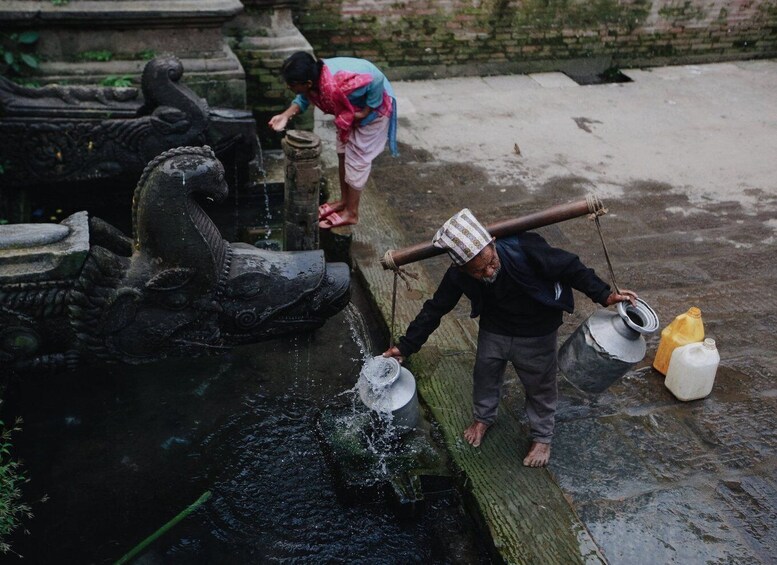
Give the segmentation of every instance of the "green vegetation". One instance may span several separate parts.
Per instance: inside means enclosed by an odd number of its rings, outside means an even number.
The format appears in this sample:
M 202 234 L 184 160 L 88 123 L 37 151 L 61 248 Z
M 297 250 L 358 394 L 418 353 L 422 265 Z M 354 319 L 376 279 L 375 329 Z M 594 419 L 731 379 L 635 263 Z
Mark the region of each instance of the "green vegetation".
M 0 34 L 0 74 L 7 77 L 15 80 L 37 70 L 39 66 L 39 61 L 34 52 L 36 44 L 39 38 L 39 33 L 32 31 L 27 31 L 18 33 L 4 33 Z
M 114 54 L 109 50 L 96 50 L 94 51 L 86 51 L 82 52 L 78 55 L 78 59 L 84 61 L 97 61 L 106 62 L 112 60 Z
M 109 75 L 99 83 L 103 86 L 114 87 L 128 87 L 132 86 L 132 77 L 128 75 Z
M 135 54 L 134 58 L 139 60 L 143 60 L 145 61 L 153 59 L 156 55 L 155 51 L 151 49 L 147 49 L 139 52 Z
M 685 1 L 682 6 L 674 5 L 663 6 L 658 10 L 658 14 L 669 20 L 681 21 L 694 20 L 700 20 L 704 18 L 706 14 L 703 8 L 694 5 L 689 1 Z
M 21 86 L 31 88 L 37 88 L 41 86 L 40 82 L 35 80 L 31 80 L 27 78 L 21 77 L 11 77 L 12 80 Z
M 69 0 L 50 0 L 52 5 L 59 6 L 67 5 L 69 2 Z
M 4 421 L 0 421 L 0 555 L 8 553 L 11 549 L 7 541 L 8 536 L 20 525 L 23 519 L 30 519 L 32 515 L 30 506 L 21 501 L 21 491 L 20 487 L 26 480 L 21 470 L 20 464 L 11 457 L 11 435 L 20 430 L 21 421 L 17 420 L 10 428 L 5 427 Z

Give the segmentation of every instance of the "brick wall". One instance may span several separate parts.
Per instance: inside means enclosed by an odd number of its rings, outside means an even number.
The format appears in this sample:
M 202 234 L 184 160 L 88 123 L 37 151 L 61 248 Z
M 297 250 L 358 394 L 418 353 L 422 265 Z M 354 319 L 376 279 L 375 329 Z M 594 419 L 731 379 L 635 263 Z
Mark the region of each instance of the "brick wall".
M 258 47 L 249 38 L 289 33 L 289 27 L 296 27 L 318 56 L 352 56 L 368 58 L 380 66 L 390 78 L 409 79 L 550 71 L 563 71 L 576 78 L 595 75 L 612 68 L 698 63 L 777 56 L 777 0 L 403 0 L 242 0 L 247 10 L 230 31 L 233 47 L 245 68 L 249 105 L 256 115 L 262 147 L 277 148 L 280 137 L 265 125 L 270 116 L 286 107 L 292 96 L 279 79 L 280 62 L 293 50 Z M 288 13 L 288 25 L 277 27 L 278 16 L 266 11 L 269 4 L 283 4 Z M 311 127 L 310 112 L 292 127 Z
M 295 23 L 320 56 L 352 56 L 368 58 L 380 66 L 393 78 L 411 78 L 557 70 L 589 64 L 597 72 L 609 67 L 646 66 L 695 63 L 777 56 L 777 0 L 450 0 L 438 1 L 412 0 L 301 0 L 294 11 Z

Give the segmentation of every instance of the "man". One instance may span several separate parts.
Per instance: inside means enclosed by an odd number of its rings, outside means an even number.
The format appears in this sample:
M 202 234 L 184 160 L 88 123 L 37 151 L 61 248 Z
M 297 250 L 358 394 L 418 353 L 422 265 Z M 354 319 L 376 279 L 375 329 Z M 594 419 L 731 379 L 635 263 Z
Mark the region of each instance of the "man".
M 572 288 L 577 289 L 599 304 L 609 306 L 625 300 L 635 303 L 637 295 L 631 291 L 612 292 L 609 285 L 583 264 L 576 255 L 550 246 L 539 234 L 529 232 L 494 240 L 468 209 L 463 209 L 444 223 L 433 239 L 434 246 L 445 249 L 454 263 L 447 271 L 433 297 L 426 302 L 397 345 L 382 354 L 400 361 L 419 350 L 439 324 L 442 317 L 453 309 L 463 293 L 472 301 L 472 317 L 480 316 L 478 343 L 473 378 L 473 422 L 463 433 L 470 446 L 478 447 L 490 425 L 495 421 L 507 360 L 513 364 L 526 392 L 526 411 L 530 426 L 532 443 L 522 464 L 531 467 L 545 467 L 549 460 L 557 403 L 557 329 L 562 323 L 562 312 L 572 312 L 574 307 Z

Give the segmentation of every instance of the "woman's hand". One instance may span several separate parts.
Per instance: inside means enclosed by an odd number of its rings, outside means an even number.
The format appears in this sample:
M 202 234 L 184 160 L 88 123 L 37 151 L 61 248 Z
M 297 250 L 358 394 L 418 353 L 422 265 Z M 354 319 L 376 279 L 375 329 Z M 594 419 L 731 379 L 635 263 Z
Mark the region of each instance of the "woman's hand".
M 289 122 L 289 116 L 284 113 L 273 116 L 269 121 L 268 124 L 275 131 L 279 132 L 284 130 Z
M 395 358 L 401 365 L 405 359 L 400 350 L 396 346 L 392 346 L 392 347 L 385 351 L 382 355 L 384 357 L 390 357 Z
M 614 291 L 607 297 L 606 304 L 608 306 L 622 302 L 628 301 L 632 306 L 636 306 L 636 300 L 638 297 L 636 293 L 632 291 L 624 289 L 620 289 L 620 293 Z

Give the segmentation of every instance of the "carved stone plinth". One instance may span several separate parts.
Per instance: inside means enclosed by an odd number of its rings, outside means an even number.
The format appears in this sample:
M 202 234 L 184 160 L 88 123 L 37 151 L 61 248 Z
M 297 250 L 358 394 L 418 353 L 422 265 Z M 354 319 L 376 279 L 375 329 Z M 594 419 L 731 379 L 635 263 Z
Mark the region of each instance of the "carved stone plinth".
M 228 166 L 228 180 L 234 198 L 249 183 L 258 165 L 258 151 L 255 123 L 250 113 L 242 109 L 214 108 L 181 82 L 184 71 L 181 61 L 174 57 L 158 57 L 147 63 L 143 71 L 141 89 L 76 86 L 23 87 L 0 77 L 0 151 L 4 164 L 2 203 L 12 221 L 25 222 L 30 220 L 21 209 L 24 195 L 34 195 L 48 186 L 60 186 L 72 199 L 79 199 L 79 185 L 102 179 L 113 179 L 104 185 L 105 192 L 119 191 L 125 185 L 133 186 L 147 162 L 163 151 L 177 146 L 209 144 Z M 236 229 L 236 225 L 229 233 L 230 238 Z
M 318 249 L 318 208 L 321 174 L 321 168 L 319 160 L 321 149 L 321 141 L 315 134 L 306 131 L 290 130 L 281 143 L 286 158 L 285 177 L 285 185 L 284 248 L 288 250 L 307 250 Z
M 64 280 L 78 275 L 89 250 L 89 233 L 87 212 L 80 212 L 66 219 L 60 224 L 20 224 L 0 225 L 0 285 L 4 283 L 28 283 L 34 281 Z
M 36 54 L 42 61 L 35 79 L 38 83 L 97 84 L 111 76 L 138 77 L 146 61 L 153 56 L 176 55 L 187 69 L 186 82 L 198 95 L 208 99 L 211 104 L 242 108 L 246 107 L 245 76 L 243 68 L 222 34 L 222 26 L 243 9 L 240 0 L 72 0 L 60 5 L 47 0 L 3 0 L 0 4 L 0 31 L 33 30 L 41 36 L 36 46 Z
M 269 118 L 287 106 L 293 96 L 280 78 L 280 67 L 287 57 L 297 51 L 313 52 L 313 48 L 294 23 L 292 10 L 300 3 L 292 0 L 242 0 L 246 10 L 225 26 L 226 32 L 235 37 L 233 45 L 245 67 L 248 96 L 253 112 L 257 119 L 260 141 L 263 147 L 278 148 L 279 136 L 266 125 Z M 294 119 L 294 128 L 313 130 L 312 111 Z

